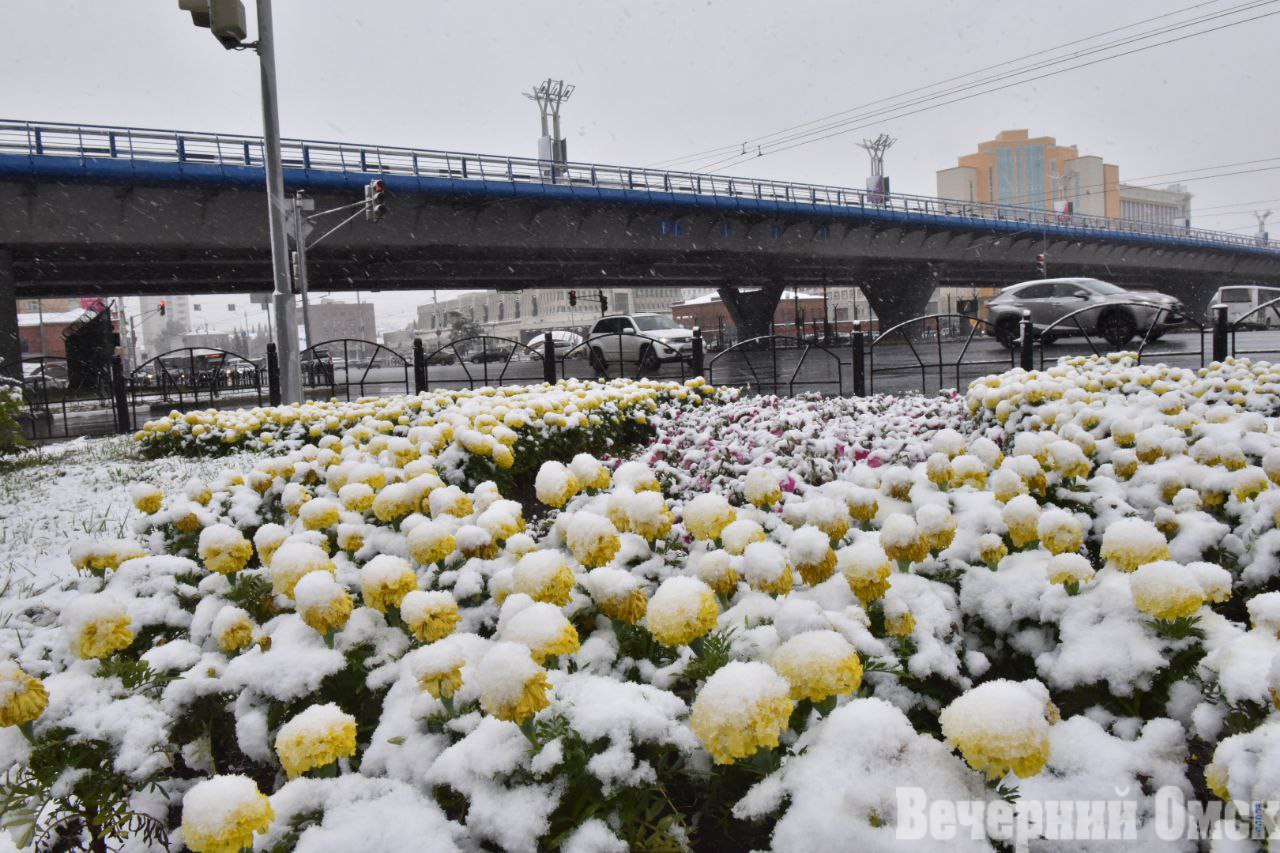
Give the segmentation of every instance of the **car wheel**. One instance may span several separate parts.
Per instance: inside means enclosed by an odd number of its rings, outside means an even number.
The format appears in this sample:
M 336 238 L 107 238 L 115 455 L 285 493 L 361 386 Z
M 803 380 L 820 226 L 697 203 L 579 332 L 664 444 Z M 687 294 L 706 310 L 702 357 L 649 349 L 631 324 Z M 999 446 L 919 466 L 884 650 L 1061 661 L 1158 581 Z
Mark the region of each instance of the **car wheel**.
M 1099 320 L 1098 330 L 1111 347 L 1122 347 L 1132 339 L 1136 331 L 1136 325 L 1132 317 L 1127 312 L 1113 311 L 1106 314 Z
M 1166 331 L 1152 331 L 1147 338 L 1149 343 L 1159 341 L 1164 335 Z
M 1002 346 L 1011 351 L 1017 348 L 1020 336 L 1019 321 L 1013 318 L 1004 318 L 997 322 L 995 328 L 995 337 Z
M 608 362 L 600 348 L 594 346 L 590 348 L 589 359 L 589 363 L 593 370 L 599 373 L 607 373 L 608 367 Z
M 642 349 L 640 354 L 639 363 L 642 370 L 657 373 L 661 366 L 661 361 L 658 357 L 652 345 L 645 345 Z

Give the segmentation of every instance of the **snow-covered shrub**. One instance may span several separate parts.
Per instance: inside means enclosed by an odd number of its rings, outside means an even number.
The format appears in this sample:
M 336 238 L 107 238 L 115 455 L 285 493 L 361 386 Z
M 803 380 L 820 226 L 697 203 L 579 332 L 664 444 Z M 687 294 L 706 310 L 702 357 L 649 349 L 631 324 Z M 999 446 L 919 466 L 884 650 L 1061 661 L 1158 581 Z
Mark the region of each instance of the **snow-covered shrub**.
M 4 377 L 0 377 L 0 456 L 14 453 L 24 448 L 27 444 L 17 419 L 23 405 L 24 400 L 21 385 L 15 381 Z

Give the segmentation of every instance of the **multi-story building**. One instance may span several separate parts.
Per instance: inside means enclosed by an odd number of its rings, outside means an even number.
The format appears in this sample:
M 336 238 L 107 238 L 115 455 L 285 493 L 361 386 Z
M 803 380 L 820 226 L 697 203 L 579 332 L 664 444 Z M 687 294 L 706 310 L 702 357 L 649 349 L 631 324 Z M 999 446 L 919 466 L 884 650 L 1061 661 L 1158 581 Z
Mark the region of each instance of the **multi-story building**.
M 309 304 L 309 315 L 312 340 L 308 341 L 308 345 L 339 339 L 352 339 L 368 341 L 376 341 L 376 316 L 374 304 L 369 302 L 359 303 L 332 301 L 322 301 Z M 300 323 L 303 315 L 300 309 L 297 313 Z
M 998 133 L 995 139 L 979 143 L 977 152 L 959 157 L 957 166 L 937 171 L 937 193 L 941 198 L 1052 210 L 1060 213 L 1135 220 L 1150 223 L 1186 226 L 1190 220 L 1190 194 L 1178 186 L 1162 189 L 1121 184 L 1119 167 L 1092 155 L 1080 155 L 1076 146 L 1060 146 L 1053 137 L 1030 137 L 1028 130 L 1008 130 Z

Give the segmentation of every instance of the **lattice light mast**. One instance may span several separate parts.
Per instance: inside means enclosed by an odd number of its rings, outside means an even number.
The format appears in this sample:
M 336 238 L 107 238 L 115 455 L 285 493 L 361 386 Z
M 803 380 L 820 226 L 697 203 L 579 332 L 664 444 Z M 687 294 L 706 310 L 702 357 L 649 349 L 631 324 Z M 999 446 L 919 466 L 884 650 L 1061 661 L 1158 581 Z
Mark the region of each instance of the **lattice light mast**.
M 539 160 L 545 160 L 560 165 L 567 163 L 567 145 L 560 132 L 560 108 L 563 102 L 567 101 L 575 89 L 574 85 L 549 78 L 523 94 L 528 98 L 536 102 L 540 110 L 541 132 L 538 149 Z M 549 128 L 548 117 L 551 119 Z
M 884 156 L 886 151 L 899 140 L 882 133 L 874 139 L 865 139 L 858 145 L 866 150 L 870 158 L 871 175 L 867 180 L 867 188 L 869 192 L 877 196 L 888 194 L 890 190 L 889 180 L 884 173 Z

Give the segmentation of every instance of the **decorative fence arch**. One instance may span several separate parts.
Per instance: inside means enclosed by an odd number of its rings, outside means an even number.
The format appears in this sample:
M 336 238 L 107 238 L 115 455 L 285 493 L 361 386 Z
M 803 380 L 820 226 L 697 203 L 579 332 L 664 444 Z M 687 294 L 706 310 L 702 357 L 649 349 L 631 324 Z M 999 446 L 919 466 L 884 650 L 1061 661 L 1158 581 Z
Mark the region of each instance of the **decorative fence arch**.
M 777 394 L 779 386 L 785 383 L 788 395 L 793 395 L 797 386 L 834 385 L 836 395 L 843 394 L 844 369 L 839 354 L 827 347 L 795 336 L 767 335 L 738 342 L 714 355 L 707 363 L 707 381 L 714 386 L 716 364 L 730 355 L 737 355 L 736 361 L 745 364 L 759 392 Z M 819 353 L 817 363 L 824 374 L 834 370 L 834 380 L 828 376 L 814 379 L 801 379 L 800 374 L 808 362 L 811 368 L 814 363 L 809 361 L 810 353 Z M 780 342 L 784 353 L 798 349 L 799 355 L 793 367 L 783 363 L 781 369 L 786 379 L 780 379 L 778 352 Z M 768 371 L 763 377 L 751 358 L 751 354 L 768 352 L 767 366 Z
M 117 431 L 117 413 L 109 406 L 102 410 L 110 395 L 110 369 L 104 369 L 89 390 L 76 390 L 70 387 L 72 383 L 71 366 L 67 358 L 54 356 L 31 356 L 0 366 L 0 376 L 8 375 L 16 365 L 19 369 L 24 409 L 18 418 L 24 437 L 30 440 L 43 440 L 88 435 L 106 434 Z
M 1248 323 L 1249 318 L 1257 316 L 1265 319 L 1264 330 L 1270 330 L 1270 320 L 1274 317 L 1280 326 L 1280 296 L 1259 305 L 1230 324 L 1228 328 L 1230 339 L 1231 354 L 1235 356 L 1266 355 L 1276 356 L 1277 348 L 1274 344 L 1268 349 L 1239 349 L 1237 335 L 1239 331 L 1246 331 L 1256 323 Z
M 429 389 L 431 366 L 459 364 L 463 371 L 463 378 L 437 379 L 435 384 L 465 383 L 470 389 L 502 384 L 508 380 L 541 382 L 543 378 L 543 353 L 538 349 L 513 339 L 490 335 L 479 335 L 449 342 L 424 355 L 422 389 Z M 536 374 L 528 377 L 520 375 L 520 364 L 536 362 Z
M 930 370 L 936 370 L 938 389 L 945 387 L 948 367 L 953 367 L 955 382 L 951 387 L 960 388 L 962 369 L 988 367 L 1008 369 L 1016 364 L 1016 353 L 1010 351 L 1006 357 L 965 361 L 974 340 L 980 331 L 995 339 L 996 327 L 984 318 L 958 313 L 941 313 L 921 316 L 903 321 L 883 331 L 873 338 L 867 348 L 867 391 L 873 394 L 876 372 L 875 359 L 878 348 L 901 340 L 910 350 L 915 362 L 879 368 L 881 373 L 920 371 L 922 394 L 928 385 Z M 934 343 L 936 362 L 927 362 L 921 354 L 929 345 L 931 336 Z M 958 351 L 946 352 L 948 343 L 961 345 Z M 922 327 L 915 337 L 908 331 L 917 324 Z M 946 340 L 954 328 L 960 330 L 950 342 Z M 932 331 L 928 327 L 931 321 L 933 325 Z
M 410 363 L 406 357 L 377 342 L 359 339 L 340 338 L 319 342 L 302 350 L 299 355 L 304 393 L 316 389 L 328 389 L 330 397 L 338 397 L 340 387 L 347 402 L 352 399 L 351 388 L 358 388 L 357 397 L 371 396 L 368 392 L 387 393 L 389 389 L 399 393 L 408 393 L 412 391 Z
M 1101 325 L 1109 314 L 1116 317 L 1118 308 L 1130 308 L 1128 320 L 1132 327 L 1130 338 L 1141 329 L 1142 337 L 1137 350 L 1139 361 L 1145 356 L 1179 357 L 1197 355 L 1201 366 L 1205 363 L 1205 325 L 1183 312 L 1176 311 L 1164 304 L 1141 300 L 1127 300 L 1096 305 L 1086 305 L 1058 318 L 1035 335 L 1040 351 L 1039 368 L 1043 370 L 1045 363 L 1045 345 L 1062 336 L 1078 334 L 1083 336 L 1093 355 L 1105 355 L 1108 349 L 1099 350 L 1097 342 L 1085 326 L 1092 326 L 1095 334 L 1104 334 Z M 1171 350 L 1160 352 L 1148 352 L 1148 347 L 1171 329 L 1156 330 L 1164 316 L 1181 321 L 1178 325 L 1193 326 L 1199 333 L 1199 353 Z M 1144 330 L 1139 317 L 1133 315 L 1134 308 L 1152 312 Z M 1126 346 L 1126 342 L 1106 345 L 1115 348 Z M 1085 317 L 1092 313 L 1098 321 L 1092 323 Z
M 135 367 L 128 375 L 131 406 L 135 422 L 140 406 L 150 410 L 201 407 L 203 397 L 205 405 L 212 407 L 219 403 L 265 404 L 266 369 L 243 355 L 226 350 L 206 347 L 184 347 L 162 353 Z

